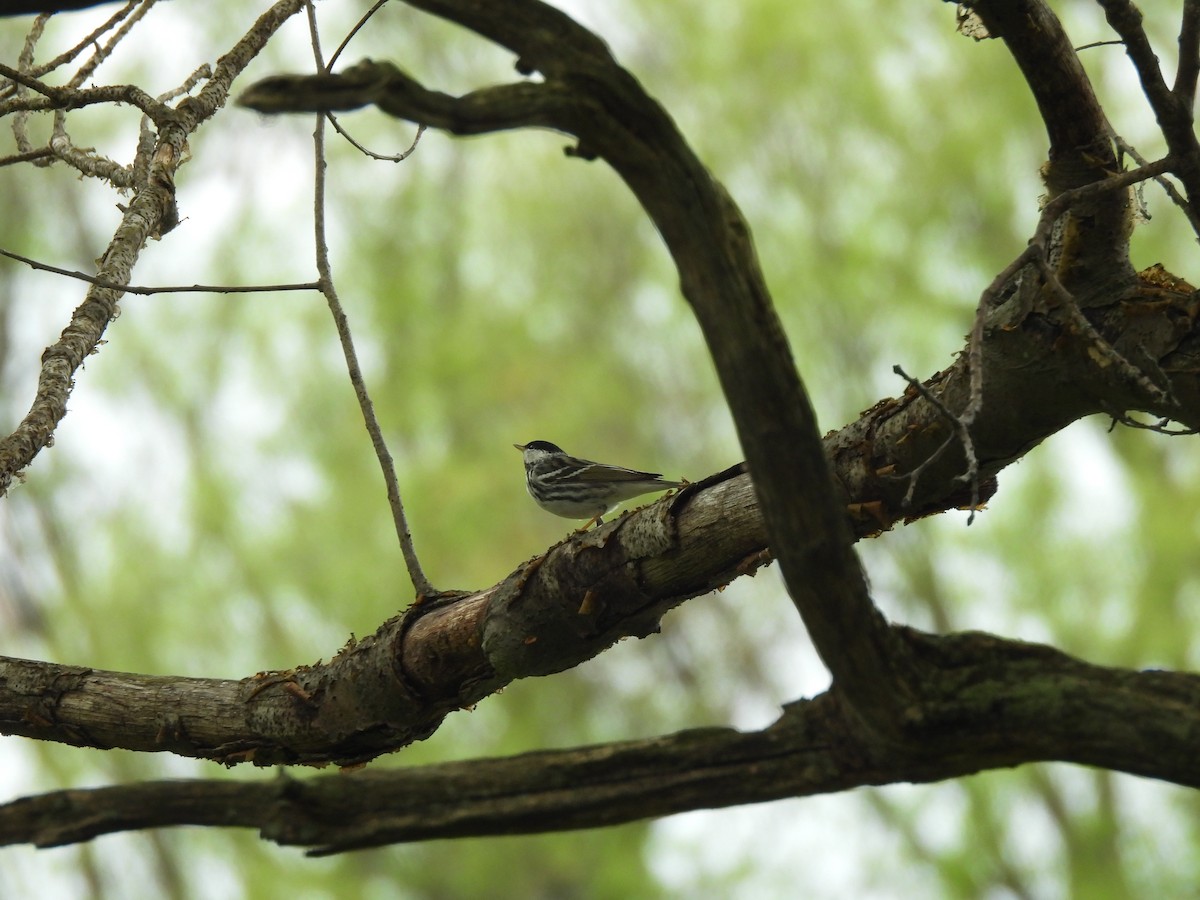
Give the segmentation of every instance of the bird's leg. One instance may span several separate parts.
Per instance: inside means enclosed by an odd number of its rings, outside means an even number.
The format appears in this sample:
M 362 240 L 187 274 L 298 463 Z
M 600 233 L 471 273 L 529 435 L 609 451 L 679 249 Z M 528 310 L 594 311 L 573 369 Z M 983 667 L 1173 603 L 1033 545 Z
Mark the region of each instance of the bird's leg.
M 594 524 L 598 527 L 603 524 L 603 518 L 602 520 L 603 513 L 594 516 L 590 519 L 582 526 L 576 530 L 576 533 L 581 533 L 585 532 Z

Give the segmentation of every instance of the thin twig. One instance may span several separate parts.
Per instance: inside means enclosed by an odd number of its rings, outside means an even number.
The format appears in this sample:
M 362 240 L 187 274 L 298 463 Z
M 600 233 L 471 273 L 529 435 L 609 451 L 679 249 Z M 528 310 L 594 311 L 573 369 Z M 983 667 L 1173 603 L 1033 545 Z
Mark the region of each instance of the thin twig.
M 72 61 L 88 48 L 92 46 L 108 31 L 120 24 L 126 17 L 130 15 L 142 0 L 132 0 L 115 13 L 109 19 L 83 38 L 75 45 L 55 58 L 30 69 L 29 74 L 35 77 L 40 77 Z
M 36 17 L 26 36 L 23 48 L 18 58 L 18 69 L 24 73 L 31 68 L 37 44 L 43 34 L 45 25 L 49 17 L 46 13 Z M 29 153 L 34 149 L 27 130 L 29 114 L 26 110 L 17 108 L 11 125 L 17 148 L 20 153 Z M 3 96 L 11 96 L 19 103 L 27 91 L 27 87 L 20 80 L 10 79 L 11 83 Z
M 1096 41 L 1074 48 L 1076 52 L 1080 52 L 1084 50 L 1092 49 L 1105 46 L 1119 46 L 1123 45 L 1123 42 L 1119 40 L 1109 40 L 1105 41 Z
M 1164 191 L 1168 197 L 1176 206 L 1182 210 L 1196 234 L 1200 239 L 1200 215 L 1164 174 L 1155 175 L 1154 179 Z M 1113 134 L 1113 140 L 1118 150 L 1130 156 L 1140 167 L 1145 168 L 1150 164 L 1135 148 L 1118 135 Z
M 16 69 L 0 64 L 0 75 L 20 86 L 24 87 L 50 99 L 54 99 L 61 95 L 63 89 L 44 84 L 40 79 L 31 76 L 21 68 Z M 24 62 L 24 54 L 20 62 Z
M 914 469 L 903 476 L 909 479 L 909 486 L 902 503 L 905 508 L 910 508 L 917 482 L 922 472 L 939 458 L 957 438 L 963 447 L 968 469 L 954 480 L 969 484 L 971 489 L 970 511 L 967 522 L 968 526 L 973 523 L 979 500 L 979 464 L 965 415 L 956 415 L 920 381 L 908 375 L 900 365 L 893 365 L 893 372 L 901 377 L 922 397 L 931 403 L 952 426 L 953 432 L 932 454 Z M 976 402 L 973 395 L 971 403 Z
M 1063 284 L 1047 261 L 1045 253 L 1037 253 L 1035 261 L 1045 282 L 1055 294 L 1071 325 L 1090 342 L 1089 352 L 1093 352 L 1104 360 L 1104 365 L 1111 365 L 1156 401 L 1163 404 L 1177 406 L 1177 402 L 1169 390 L 1165 390 L 1154 383 L 1144 372 L 1118 352 L 1097 330 L 1085 316 L 1072 295 Z
M 1110 433 L 1118 424 L 1137 429 L 1149 430 L 1167 436 L 1190 436 L 1200 433 L 1200 429 L 1190 428 L 1171 429 L 1167 426 L 1173 421 L 1165 417 L 1160 417 L 1157 422 L 1151 423 L 1141 422 L 1124 413 L 1112 416 L 1112 422 L 1109 429 Z
M 1062 193 L 1049 202 L 1043 210 L 1029 247 L 1037 249 L 1033 259 L 1046 283 L 1058 298 L 1072 325 L 1091 342 L 1091 348 L 1157 402 L 1172 405 L 1176 402 L 1170 392 L 1153 383 L 1144 372 L 1119 353 L 1096 329 L 1083 313 L 1070 292 L 1062 283 L 1048 261 L 1048 243 L 1055 222 L 1081 200 L 1109 191 L 1131 186 L 1169 171 L 1177 160 L 1173 155 L 1159 160 Z
M 0 248 L 0 255 L 28 265 L 32 268 L 80 280 L 99 287 L 137 295 L 149 295 L 169 293 L 260 293 L 320 290 L 319 282 L 241 286 L 231 285 L 185 285 L 149 287 L 127 284 L 119 284 L 75 270 L 69 270 L 44 263 Z
M 325 210 L 326 184 L 326 165 L 324 132 L 325 116 L 318 113 L 314 133 L 315 177 L 314 182 L 314 222 L 316 261 L 320 289 L 327 301 L 343 352 L 349 376 L 386 484 L 387 495 L 402 553 L 418 602 L 436 597 L 438 593 L 423 571 L 417 556 L 401 498 L 394 462 L 383 436 L 359 363 L 347 317 L 333 282 L 326 235 Z M 319 72 L 326 72 L 321 52 L 314 8 L 310 0 L 306 5 L 315 59 Z
M 46 111 L 58 109 L 75 109 L 102 103 L 123 103 L 136 107 L 155 121 L 161 123 L 172 119 L 172 110 L 155 100 L 135 85 L 108 85 L 90 88 L 61 88 L 48 85 L 0 63 L 0 75 L 16 82 L 42 96 L 23 100 L 19 96 L 0 102 L 0 114 L 18 111 Z
M 330 70 L 352 39 L 366 23 L 389 0 L 378 0 L 359 20 L 347 34 L 324 66 L 323 71 Z
M 420 140 L 426 129 L 426 125 L 418 124 L 417 131 L 412 142 L 408 148 L 399 154 L 391 155 L 382 155 L 368 149 L 351 136 L 340 124 L 336 116 L 331 112 L 326 112 L 326 117 L 337 133 L 362 153 L 370 158 L 381 161 L 400 162 L 404 161 L 415 151 Z
M 414 152 L 426 128 L 424 124 L 419 123 L 417 132 L 409 148 L 399 154 L 387 155 L 379 154 L 368 149 L 351 136 L 341 125 L 336 116 L 331 112 L 326 112 L 327 119 L 340 136 L 366 156 L 381 161 L 402 162 Z M 353 38 L 362 28 L 388 0 L 378 0 L 375 4 L 363 15 L 343 39 L 326 64 L 324 71 L 329 71 Z
M 166 103 L 178 96 L 189 94 L 194 87 L 201 81 L 212 78 L 212 66 L 208 63 L 203 63 L 180 85 L 156 97 L 159 102 Z
M 1179 161 L 1173 154 L 1152 162 L 1146 162 L 1139 157 L 1133 157 L 1140 163 L 1138 168 L 1114 174 L 1105 178 L 1061 193 L 1052 199 L 1043 209 L 1037 230 L 1031 241 L 1045 242 L 1055 221 L 1079 201 L 1094 197 L 1106 192 L 1130 186 L 1170 172 Z M 1118 147 L 1123 150 L 1132 149 L 1121 143 Z
M 53 130 L 49 145 L 54 157 L 75 169 L 82 175 L 99 179 L 120 190 L 124 190 L 135 186 L 135 176 L 132 166 L 124 166 L 117 162 L 93 151 L 75 147 L 70 137 L 65 130 L 65 114 L 61 111 L 56 111 Z
M 48 147 L 43 147 L 26 152 L 10 155 L 11 156 L 0 157 L 0 167 L 22 163 L 49 159 L 53 159 L 55 156 L 54 152 Z
M 100 65 L 111 55 L 114 49 L 120 42 L 152 8 L 157 0 L 144 0 L 120 26 L 116 32 L 101 46 L 97 46 L 93 53 L 65 85 L 70 88 L 77 88 L 86 82 Z

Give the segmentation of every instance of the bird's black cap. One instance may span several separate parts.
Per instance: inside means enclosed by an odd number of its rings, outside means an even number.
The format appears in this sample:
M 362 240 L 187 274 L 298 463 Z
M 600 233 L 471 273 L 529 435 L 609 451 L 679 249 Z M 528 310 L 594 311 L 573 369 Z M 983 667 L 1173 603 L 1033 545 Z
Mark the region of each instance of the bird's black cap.
M 513 445 L 519 449 L 524 450 L 528 449 L 539 450 L 550 453 L 565 453 L 562 449 L 555 444 L 545 441 L 536 440 L 524 445 Z

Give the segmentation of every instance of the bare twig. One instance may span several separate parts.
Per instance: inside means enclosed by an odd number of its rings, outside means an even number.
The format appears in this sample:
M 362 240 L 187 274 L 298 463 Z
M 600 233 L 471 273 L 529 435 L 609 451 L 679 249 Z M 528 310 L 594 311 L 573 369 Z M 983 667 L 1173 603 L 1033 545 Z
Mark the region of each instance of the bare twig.
M 129 284 L 119 284 L 75 270 L 69 270 L 44 263 L 0 248 L 0 255 L 23 263 L 37 270 L 45 271 L 79 280 L 104 288 L 137 295 L 150 295 L 171 293 L 259 293 L 305 291 L 319 290 L 320 286 L 318 282 L 272 284 L 264 285 L 203 285 L 199 284 L 149 287 Z
M 1166 436 L 1190 436 L 1200 433 L 1200 429 L 1185 428 L 1173 429 L 1169 427 L 1171 420 L 1167 418 L 1159 418 L 1155 423 L 1148 423 L 1139 421 L 1126 414 L 1112 416 L 1112 421 L 1109 431 L 1113 430 L 1119 424 L 1136 429 L 1148 430 Z
M 176 97 L 188 94 L 198 84 L 202 81 L 212 77 L 212 68 L 207 62 L 197 68 L 182 84 L 156 97 L 159 102 L 166 103 Z
M 76 72 L 67 83 L 67 87 L 75 88 L 85 83 L 104 60 L 110 56 L 116 46 L 149 11 L 157 0 L 143 0 L 118 29 L 102 46 L 97 46 L 94 52 Z
M 18 59 L 18 68 L 21 73 L 25 73 L 31 68 L 36 46 L 43 33 L 45 25 L 49 17 L 45 15 L 38 15 L 31 26 Z M 27 153 L 33 151 L 33 145 L 28 136 L 27 128 L 28 111 L 18 107 L 12 121 L 12 130 L 19 153 Z M 29 88 L 19 79 L 10 79 L 10 83 L 4 96 L 12 96 L 18 104 Z M 0 107 L 6 105 L 0 101 Z
M 366 156 L 380 161 L 401 162 L 407 159 L 415 150 L 426 129 L 425 124 L 418 124 L 417 130 L 412 142 L 406 150 L 394 155 L 382 155 L 368 149 L 351 136 L 341 125 L 334 113 L 330 112 L 325 114 L 328 121 L 339 135 Z
M 970 509 L 967 524 L 972 524 L 979 504 L 979 464 L 973 440 L 970 434 L 969 425 L 980 405 L 976 403 L 977 396 L 973 390 L 969 409 L 972 414 L 970 420 L 965 413 L 957 416 L 920 381 L 910 376 L 898 364 L 893 366 L 893 372 L 902 378 L 922 397 L 932 404 L 951 425 L 952 433 L 935 451 L 913 470 L 900 476 L 909 480 L 909 486 L 903 500 L 904 508 L 910 508 L 917 483 L 922 472 L 939 458 L 957 438 L 963 449 L 968 466 L 964 473 L 956 477 L 957 481 L 969 484 L 971 489 Z M 972 377 L 976 370 L 972 367 Z
M 34 162 L 44 160 L 52 160 L 55 156 L 54 152 L 48 147 L 44 147 L 4 157 L 0 157 L 0 167 L 18 164 L 25 162 Z
M 82 39 L 75 45 L 58 56 L 27 71 L 34 77 L 40 77 L 72 61 L 88 48 L 92 46 L 107 32 L 118 25 L 135 10 L 142 0 L 132 0 L 115 13 L 107 20 Z M 0 97 L 5 95 L 0 91 Z
M 1138 168 L 1114 174 L 1105 178 L 1061 193 L 1048 202 L 1042 211 L 1037 229 L 1031 242 L 1045 244 L 1056 220 L 1078 202 L 1095 197 L 1103 193 L 1131 186 L 1171 171 L 1180 163 L 1177 157 L 1171 155 L 1152 162 L 1146 162 L 1137 156 L 1134 161 L 1141 161 Z M 1127 145 L 1121 144 L 1121 150 L 1129 149 Z
M 82 175 L 103 180 L 120 191 L 135 186 L 135 174 L 133 166 L 125 166 L 92 150 L 76 148 L 65 129 L 65 113 L 59 110 L 55 112 L 53 129 L 49 144 L 53 156 L 75 169 Z M 143 155 L 143 160 L 147 160 L 149 156 Z
M 1094 327 L 1048 262 L 1048 244 L 1055 222 L 1076 203 L 1108 191 L 1118 190 L 1160 175 L 1170 170 L 1179 161 L 1173 155 L 1151 163 L 1062 193 L 1049 202 L 1043 210 L 1030 245 L 1037 252 L 1033 259 L 1046 283 L 1058 298 L 1072 325 L 1089 340 L 1093 350 L 1156 401 L 1165 404 L 1175 404 L 1170 392 L 1153 383 L 1143 371 L 1123 357 Z
M 350 135 L 342 126 L 332 111 L 326 113 L 328 121 L 339 135 L 366 156 L 380 161 L 401 162 L 408 158 L 415 150 L 426 128 L 425 124 L 418 124 L 417 131 L 410 146 L 399 154 L 379 154 L 367 148 Z M 375 4 L 364 14 L 342 40 L 322 70 L 324 72 L 329 72 L 353 38 L 388 0 L 378 0 Z
M 1044 253 L 1038 253 L 1035 257 L 1035 262 L 1045 282 L 1055 294 L 1071 325 L 1089 341 L 1089 350 L 1103 360 L 1103 365 L 1110 365 L 1139 387 L 1148 396 L 1158 403 L 1170 405 L 1178 405 L 1169 391 L 1157 385 L 1139 368 L 1118 352 L 1096 329 L 1083 313 L 1074 297 L 1062 283 L 1057 274 L 1049 264 Z
M 1169 180 L 1165 172 L 1155 176 L 1154 180 L 1164 191 L 1168 197 L 1184 214 L 1199 239 L 1200 237 L 1200 215 L 1193 206 L 1179 191 L 1173 182 Z M 1118 135 L 1113 134 L 1113 140 L 1119 152 L 1129 155 L 1140 167 L 1145 168 L 1150 164 L 1134 147 Z
M 16 111 L 46 111 L 60 109 L 74 109 L 102 103 L 124 103 L 135 107 L 160 124 L 171 116 L 171 110 L 134 85 L 108 85 L 91 88 L 61 88 L 51 86 L 0 63 L 0 75 L 16 82 L 42 96 L 36 98 L 24 99 L 19 96 L 0 102 L 0 116 Z
M 366 12 L 346 35 L 323 68 L 322 71 L 329 71 L 353 38 L 376 12 L 386 4 L 389 0 L 379 0 Z
M 327 245 L 325 221 L 326 167 L 324 128 L 325 116 L 318 113 L 314 133 L 315 177 L 314 182 L 314 220 L 316 263 L 319 279 L 319 288 L 326 299 L 335 325 L 352 385 L 385 482 L 388 500 L 404 560 L 418 601 L 435 597 L 438 593 L 425 574 L 417 556 L 401 497 L 393 459 L 382 433 L 359 363 L 347 317 L 334 284 Z M 319 72 L 327 72 L 321 53 L 314 9 L 310 0 L 306 4 L 315 59 Z

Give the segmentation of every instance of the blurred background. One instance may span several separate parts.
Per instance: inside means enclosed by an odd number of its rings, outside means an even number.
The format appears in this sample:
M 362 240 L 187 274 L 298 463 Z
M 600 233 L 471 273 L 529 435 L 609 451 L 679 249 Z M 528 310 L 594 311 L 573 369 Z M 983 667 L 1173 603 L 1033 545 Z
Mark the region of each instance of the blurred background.
M 351 634 L 366 635 L 411 600 L 382 485 L 324 301 L 315 293 L 128 295 L 100 353 L 86 362 L 55 440 L 0 506 L 0 653 L 116 670 L 228 678 L 330 658 Z M 516 441 L 551 440 L 575 454 L 697 480 L 742 458 L 710 362 L 658 236 L 610 169 L 563 157 L 564 136 L 532 131 L 458 141 L 431 131 L 405 163 L 374 162 L 330 135 L 329 224 L 334 272 L 397 469 L 419 554 L 439 588 L 484 588 L 563 536 L 572 524 L 539 511 L 526 495 Z M 563 6 L 599 33 L 665 108 L 743 208 L 823 428 L 834 429 L 902 387 L 891 366 L 926 377 L 961 350 L 979 292 L 1024 246 L 1036 220 L 1046 140 L 1032 101 L 1003 45 L 956 36 L 953 7 L 945 3 L 693 3 L 580 0 Z M 709 812 L 591 832 L 402 846 L 314 861 L 249 832 L 195 828 L 107 837 L 77 848 L 0 850 L 0 896 L 136 898 L 1117 897 L 1182 896 L 1199 878 L 1196 792 L 1082 767 L 1043 764 L 930 786 L 900 786 Z M 969 529 L 962 514 L 928 519 L 860 545 L 878 603 L 891 619 L 934 629 L 980 629 L 1053 644 L 1094 662 L 1120 666 L 1196 668 L 1200 467 L 1192 438 L 1175 438 L 1080 421 L 1001 474 L 999 492 Z M 624 643 L 570 673 L 523 681 L 448 720 L 431 739 L 371 765 L 399 766 L 646 736 L 715 723 L 753 730 L 774 721 L 782 702 L 823 691 L 828 680 L 772 567 L 668 614 L 661 635 Z M 270 119 L 230 107 L 201 129 L 177 178 L 182 225 L 146 249 L 133 277 L 138 284 L 277 284 L 313 280 L 311 116 Z M 0 247 L 67 268 L 93 271 L 119 220 L 118 195 L 67 168 L 0 167 Z M 228 49 L 265 5 L 179 1 L 157 5 L 97 76 L 161 93 Z M 343 61 L 387 57 L 433 88 L 454 93 L 515 78 L 512 56 L 440 21 L 392 3 L 355 38 Z M 0 431 L 12 431 L 32 399 L 39 359 L 85 293 L 81 284 L 0 260 Z M 270 771 L 0 738 L 0 798 L 158 777 L 273 778 Z M 1083 52 L 1116 129 L 1151 159 L 1164 151 L 1121 47 Z M 1148 188 L 1149 219 L 1135 234 L 1136 267 L 1158 263 L 1196 282 L 1196 248 L 1183 219 Z M 72 112 L 67 125 L 75 144 L 128 163 L 139 116 L 124 106 Z M 313 67 L 305 24 L 295 18 L 241 82 Z M 367 110 L 341 117 L 356 138 L 382 154 L 405 150 L 416 129 Z M 36 57 L 49 60 L 114 11 L 114 6 L 52 19 Z M 1096 5 L 1058 3 L 1076 45 L 1112 38 Z M 325 52 L 335 47 L 368 3 L 320 3 Z M 0 20 L 0 59 L 14 63 L 30 20 Z M 1146 24 L 1171 70 L 1176 14 Z M 48 121 L 31 120 L 35 141 L 46 137 Z

